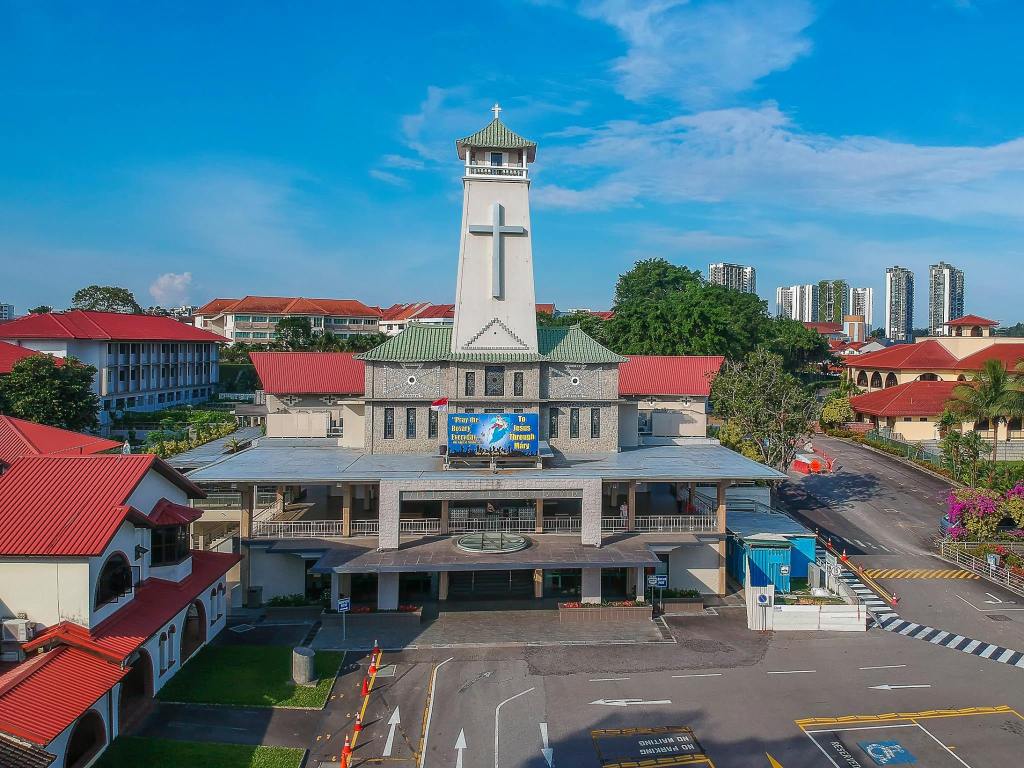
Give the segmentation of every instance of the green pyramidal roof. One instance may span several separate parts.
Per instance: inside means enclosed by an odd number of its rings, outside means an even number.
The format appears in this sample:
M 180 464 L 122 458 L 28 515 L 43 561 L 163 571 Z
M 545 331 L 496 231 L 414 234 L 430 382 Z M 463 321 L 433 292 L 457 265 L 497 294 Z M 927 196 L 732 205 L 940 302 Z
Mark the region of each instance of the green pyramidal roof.
M 534 160 L 536 143 L 518 135 L 507 127 L 499 118 L 495 117 L 486 127 L 471 135 L 456 141 L 456 146 L 460 157 L 464 159 L 465 155 L 464 147 L 498 149 L 527 149 L 528 161 Z
M 396 362 L 540 362 L 614 364 L 625 362 L 625 358 L 609 350 L 584 332 L 579 326 L 542 328 L 537 329 L 538 352 L 489 352 L 451 353 L 452 327 L 412 323 L 403 331 L 377 347 L 356 357 L 367 361 Z

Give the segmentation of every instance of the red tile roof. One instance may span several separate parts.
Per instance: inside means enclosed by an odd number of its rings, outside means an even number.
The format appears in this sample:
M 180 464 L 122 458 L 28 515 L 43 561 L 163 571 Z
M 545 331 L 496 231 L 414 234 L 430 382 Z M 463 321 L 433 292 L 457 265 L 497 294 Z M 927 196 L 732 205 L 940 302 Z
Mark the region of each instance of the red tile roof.
M 364 362 L 357 359 L 351 353 L 277 352 L 251 352 L 250 357 L 257 371 L 264 390 L 272 394 L 364 394 Z
M 89 435 L 38 424 L 4 415 L 0 415 L 0 464 L 12 464 L 14 460 L 23 456 L 50 454 L 65 454 L 88 455 L 121 448 L 121 443 L 96 436 Z
M 229 342 L 226 338 L 164 316 L 73 310 L 68 312 L 27 315 L 0 325 L 0 338 L 27 339 L 75 339 L 131 341 Z
M 192 550 L 192 572 L 178 583 L 151 577 L 136 588 L 132 599 L 110 617 L 90 630 L 68 621 L 52 626 L 21 647 L 27 652 L 57 644 L 65 644 L 99 654 L 118 663 L 122 662 L 173 618 L 179 612 L 207 590 L 242 558 L 237 554 Z
M 381 317 L 381 309 L 368 306 L 358 300 L 314 299 L 299 297 L 275 297 L 247 296 L 241 299 L 218 298 L 208 302 L 194 314 L 207 316 L 221 314 L 254 313 L 335 316 Z
M 954 381 L 914 381 L 850 398 L 851 407 L 858 413 L 886 417 L 919 416 L 937 416 L 942 412 L 946 403 L 951 397 L 954 389 L 963 383 Z
M 959 360 L 954 367 L 959 370 L 981 371 L 986 360 L 993 359 L 1001 361 L 1007 369 L 1013 371 L 1019 362 L 1024 361 L 1024 342 L 995 343 Z
M 619 367 L 619 395 L 676 395 L 709 396 L 712 381 L 724 362 L 723 356 L 641 356 L 632 356 Z
M 150 470 L 156 470 L 195 499 L 206 495 L 189 480 L 154 455 L 119 455 L 87 456 L 39 456 L 18 458 L 0 480 L 0 556 L 93 556 L 100 555 L 123 521 L 130 519 L 140 525 L 149 525 L 148 518 L 141 512 L 127 505 L 128 498 Z
M 151 525 L 159 527 L 165 526 L 188 525 L 199 519 L 203 514 L 203 510 L 198 508 L 186 506 L 172 502 L 165 498 L 161 498 L 148 516 Z
M 878 351 L 866 353 L 852 358 L 848 363 L 851 367 L 865 368 L 924 370 L 938 369 L 943 370 L 952 370 L 956 364 L 956 357 L 936 340 L 926 340 L 918 343 L 894 345 Z
M 58 647 L 23 663 L 0 678 L 0 729 L 39 745 L 46 745 L 61 733 L 127 674 L 128 670 L 80 649 L 68 647 Z
M 999 325 L 999 322 L 973 314 L 969 314 L 961 317 L 950 320 L 946 325 L 950 327 L 966 326 L 995 327 Z
M 554 315 L 555 311 L 555 303 L 536 303 L 535 306 L 536 312 L 545 314 L 550 315 Z
M 0 375 L 9 374 L 16 363 L 25 358 L 39 353 L 36 350 L 28 349 L 24 347 L 0 341 Z
M 382 311 L 382 321 L 391 322 L 419 319 L 454 319 L 454 304 L 432 304 L 428 302 L 417 302 L 406 304 L 395 304 Z
M 592 311 L 588 313 L 602 320 L 610 320 L 614 315 L 614 311 Z
M 806 329 L 817 331 L 820 335 L 831 335 L 844 333 L 844 327 L 842 323 L 820 322 L 802 322 Z

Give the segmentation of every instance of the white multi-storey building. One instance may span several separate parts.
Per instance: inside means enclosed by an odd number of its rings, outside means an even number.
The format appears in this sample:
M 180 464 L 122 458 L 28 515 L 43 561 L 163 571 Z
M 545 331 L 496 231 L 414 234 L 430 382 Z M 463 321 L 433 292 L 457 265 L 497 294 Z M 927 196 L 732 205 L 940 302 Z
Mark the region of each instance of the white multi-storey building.
M 914 276 L 912 271 L 900 266 L 894 266 L 886 269 L 885 337 L 894 342 L 913 342 L 914 284 Z
M 869 333 L 873 323 L 873 288 L 869 287 L 850 287 L 849 314 L 863 317 L 865 327 Z
M 307 318 L 314 333 L 329 332 L 342 338 L 358 334 L 378 333 L 382 310 L 354 300 L 310 299 L 299 297 L 273 297 L 247 296 L 241 299 L 215 298 L 195 312 L 195 326 L 221 335 L 232 341 L 258 345 L 272 343 L 276 338 L 276 326 L 284 318 Z
M 14 319 L 15 315 L 15 306 L 12 304 L 0 302 L 0 321 L 5 321 Z
M 965 280 L 964 271 L 942 261 L 929 267 L 929 335 L 948 335 L 948 322 L 964 316 Z
M 62 358 L 71 356 L 98 370 L 93 387 L 101 402 L 100 424 L 107 425 L 113 411 L 156 411 L 174 405 L 194 404 L 208 400 L 214 393 L 218 379 L 218 344 L 228 341 L 223 337 L 167 317 L 74 310 L 69 312 L 28 315 L 0 326 L 0 338 L 17 345 Z
M 709 265 L 709 281 L 714 284 L 722 285 L 732 289 L 748 293 L 756 293 L 756 271 L 754 267 L 739 264 L 725 263 L 714 263 Z
M 806 284 L 778 288 L 776 293 L 777 315 L 790 318 L 802 322 L 813 322 L 817 319 L 819 295 L 818 285 L 814 284 Z

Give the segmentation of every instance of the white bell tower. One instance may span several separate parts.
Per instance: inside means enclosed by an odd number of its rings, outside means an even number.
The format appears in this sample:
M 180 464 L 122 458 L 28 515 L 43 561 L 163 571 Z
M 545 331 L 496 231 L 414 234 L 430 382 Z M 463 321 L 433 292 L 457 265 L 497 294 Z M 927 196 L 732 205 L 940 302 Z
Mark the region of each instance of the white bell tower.
M 495 103 L 493 120 L 482 130 L 456 142 L 458 155 L 465 163 L 463 181 L 464 195 L 452 349 L 452 353 L 493 352 L 537 352 L 536 312 L 530 225 L 528 164 L 535 160 L 536 144 L 510 131 L 499 118 L 501 108 Z

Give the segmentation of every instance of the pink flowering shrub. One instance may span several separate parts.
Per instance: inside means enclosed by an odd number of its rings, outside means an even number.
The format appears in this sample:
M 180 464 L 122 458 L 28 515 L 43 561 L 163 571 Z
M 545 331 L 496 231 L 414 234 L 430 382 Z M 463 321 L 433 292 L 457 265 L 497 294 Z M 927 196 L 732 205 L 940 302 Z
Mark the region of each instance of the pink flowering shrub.
M 968 489 L 955 489 L 949 493 L 947 517 L 954 528 L 965 528 L 968 536 L 981 540 L 993 538 L 1004 515 L 1004 499 L 1000 493 L 986 489 Z

